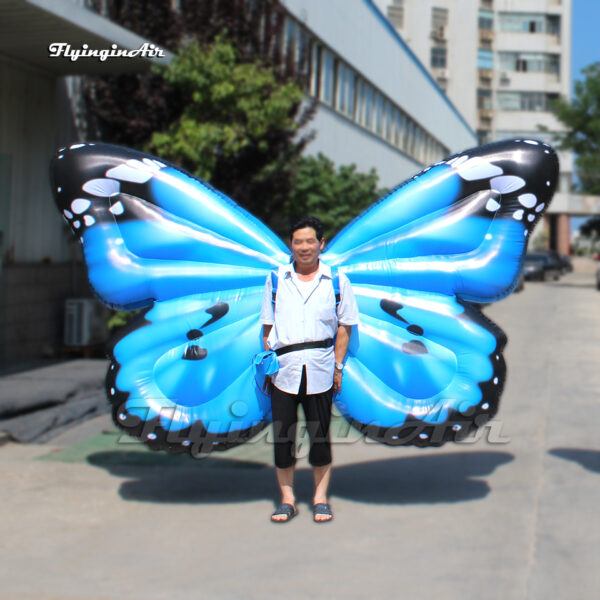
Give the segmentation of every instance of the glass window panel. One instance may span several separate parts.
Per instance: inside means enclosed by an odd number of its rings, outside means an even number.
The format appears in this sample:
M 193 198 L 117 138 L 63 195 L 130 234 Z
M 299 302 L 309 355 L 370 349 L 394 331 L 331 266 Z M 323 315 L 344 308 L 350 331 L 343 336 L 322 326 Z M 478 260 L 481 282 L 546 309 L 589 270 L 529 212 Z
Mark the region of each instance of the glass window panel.
M 482 49 L 478 49 L 478 61 L 477 66 L 481 69 L 486 69 L 490 70 L 493 69 L 493 52 L 490 50 Z
M 346 105 L 346 112 L 348 116 L 353 117 L 355 108 L 354 106 L 355 102 L 355 74 L 351 69 L 347 69 L 346 72 L 347 92 L 346 97 L 347 98 Z
M 432 29 L 436 29 L 440 27 L 448 24 L 448 9 L 436 7 L 432 7 L 432 19 L 431 26 L 432 24 Z
M 379 94 L 375 92 L 375 130 L 378 135 L 383 135 L 383 101 L 384 103 L 383 97 Z
M 447 63 L 446 59 L 447 55 L 445 47 L 431 47 L 431 68 L 445 68 Z
M 332 105 L 334 97 L 334 58 L 332 53 L 328 49 L 323 48 L 321 53 L 322 57 L 321 64 L 322 68 L 321 79 L 321 94 L 320 99 L 327 104 Z
M 373 125 L 374 99 L 374 90 L 370 85 L 365 83 L 365 107 L 364 126 L 372 130 Z

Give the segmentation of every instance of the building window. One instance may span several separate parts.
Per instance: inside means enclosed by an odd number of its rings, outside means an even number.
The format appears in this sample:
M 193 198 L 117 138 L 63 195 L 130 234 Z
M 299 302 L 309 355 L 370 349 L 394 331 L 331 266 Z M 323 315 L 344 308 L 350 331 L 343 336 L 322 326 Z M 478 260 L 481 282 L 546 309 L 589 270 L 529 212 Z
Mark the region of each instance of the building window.
M 477 65 L 479 69 L 486 69 L 490 70 L 493 69 L 493 53 L 491 50 L 483 49 L 478 49 L 478 60 Z
M 481 30 L 493 30 L 494 22 L 494 13 L 491 11 L 483 10 L 479 10 L 478 19 L 478 28 Z
M 556 15 L 549 15 L 538 13 L 500 13 L 499 18 L 499 24 L 500 30 L 505 32 L 528 33 L 545 33 L 553 35 L 560 35 L 560 17 Z
M 447 62 L 447 51 L 445 47 L 431 47 L 431 68 L 446 68 Z
M 477 105 L 478 109 L 483 110 L 492 110 L 492 91 L 488 89 L 477 89 Z
M 432 7 L 432 16 L 431 25 L 433 30 L 436 30 L 447 25 L 448 23 L 448 9 L 436 7 Z
M 310 94 L 314 97 L 320 97 L 321 64 L 321 46 L 317 43 L 312 43 L 312 47 L 310 55 L 310 66 L 311 70 L 310 81 Z
M 384 130 L 383 122 L 384 118 L 384 108 L 383 110 L 384 103 L 384 99 L 379 93 L 375 92 L 375 131 L 379 136 L 383 136 Z
M 551 101 L 556 99 L 559 95 L 540 92 L 498 92 L 497 101 L 499 110 L 510 111 L 549 111 L 549 106 Z
M 395 138 L 394 142 L 397 147 L 404 150 L 404 139 L 406 124 L 405 116 L 399 109 L 396 113 L 396 119 Z
M 365 101 L 364 122 L 364 126 L 368 129 L 373 129 L 374 95 L 374 90 L 369 84 L 365 84 Z
M 391 103 L 386 101 L 385 106 L 385 136 L 386 140 L 392 143 L 395 137 L 394 132 L 395 120 Z
M 321 90 L 320 99 L 327 104 L 333 105 L 334 96 L 335 62 L 333 54 L 327 49 L 323 48 L 321 52 Z
M 392 0 L 392 4 L 389 5 L 387 9 L 387 15 L 388 19 L 391 23 L 396 29 L 403 29 L 404 25 L 404 0 Z
M 560 70 L 560 57 L 558 54 L 513 52 L 499 52 L 500 71 L 538 72 L 554 74 L 559 74 Z

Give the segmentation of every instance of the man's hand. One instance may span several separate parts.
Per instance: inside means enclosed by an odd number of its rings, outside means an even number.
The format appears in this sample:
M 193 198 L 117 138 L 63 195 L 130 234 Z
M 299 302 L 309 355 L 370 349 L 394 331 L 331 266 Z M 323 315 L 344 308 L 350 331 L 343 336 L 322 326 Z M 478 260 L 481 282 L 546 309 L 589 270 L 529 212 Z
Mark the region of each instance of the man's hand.
M 333 384 L 333 388 L 334 394 L 338 394 L 341 393 L 342 385 L 342 376 L 343 372 L 335 368 L 334 373 Z
M 264 394 L 270 395 L 271 391 L 272 383 L 271 377 L 270 375 L 266 375 L 262 390 Z

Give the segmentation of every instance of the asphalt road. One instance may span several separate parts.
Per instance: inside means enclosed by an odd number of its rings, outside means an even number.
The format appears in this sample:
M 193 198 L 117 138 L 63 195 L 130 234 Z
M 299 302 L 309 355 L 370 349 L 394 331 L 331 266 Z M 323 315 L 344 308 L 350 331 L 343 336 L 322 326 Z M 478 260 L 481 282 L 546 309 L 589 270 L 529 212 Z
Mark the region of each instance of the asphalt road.
M 322 526 L 312 523 L 310 511 L 311 477 L 305 457 L 300 463 L 296 481 L 300 515 L 287 525 L 272 525 L 268 519 L 276 496 L 268 442 L 264 438 L 215 458 L 193 461 L 144 451 L 116 435 L 106 416 L 93 420 L 44 445 L 21 445 L 9 442 L 0 447 L 0 599 L 45 599 L 300 598 L 355 598 L 376 597 L 465 599 L 596 599 L 600 597 L 600 520 L 596 514 L 600 490 L 600 294 L 594 287 L 594 263 L 581 260 L 575 272 L 554 283 L 531 283 L 524 291 L 487 308 L 486 313 L 506 330 L 508 377 L 498 417 L 472 441 L 426 450 L 384 447 L 338 431 L 331 499 L 335 520 Z

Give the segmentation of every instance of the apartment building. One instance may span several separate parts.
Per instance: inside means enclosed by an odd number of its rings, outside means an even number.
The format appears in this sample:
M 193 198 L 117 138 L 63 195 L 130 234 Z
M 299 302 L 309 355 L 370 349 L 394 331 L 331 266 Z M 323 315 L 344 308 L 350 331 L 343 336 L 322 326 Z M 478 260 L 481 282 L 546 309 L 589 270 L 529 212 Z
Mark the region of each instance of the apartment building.
M 565 129 L 549 110 L 549 102 L 560 95 L 568 98 L 570 93 L 571 0 L 375 0 L 390 22 L 422 62 L 478 135 L 479 143 L 508 138 L 536 137 L 552 143 L 555 133 Z M 573 161 L 571 153 L 561 152 L 560 192 L 568 193 L 571 188 Z

